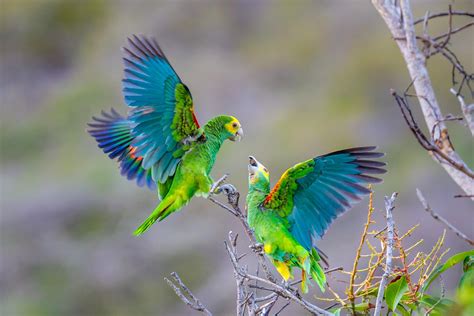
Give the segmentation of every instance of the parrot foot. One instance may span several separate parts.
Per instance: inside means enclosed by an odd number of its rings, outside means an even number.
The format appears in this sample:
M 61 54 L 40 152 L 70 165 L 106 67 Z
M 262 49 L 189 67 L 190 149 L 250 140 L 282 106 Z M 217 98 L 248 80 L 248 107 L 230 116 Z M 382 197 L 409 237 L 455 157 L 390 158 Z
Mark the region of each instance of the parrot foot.
M 224 184 L 220 186 L 216 189 L 217 194 L 218 193 L 223 193 L 228 196 L 235 193 L 238 190 L 231 184 Z
M 250 247 L 255 253 L 263 255 L 264 253 L 263 248 L 264 250 L 264 245 L 261 243 L 255 243 L 257 244 L 249 245 L 249 249 Z
M 225 174 L 215 182 L 212 185 L 210 189 L 210 194 L 218 194 L 222 192 L 220 189 L 221 186 L 226 180 L 229 175 L 230 174 Z

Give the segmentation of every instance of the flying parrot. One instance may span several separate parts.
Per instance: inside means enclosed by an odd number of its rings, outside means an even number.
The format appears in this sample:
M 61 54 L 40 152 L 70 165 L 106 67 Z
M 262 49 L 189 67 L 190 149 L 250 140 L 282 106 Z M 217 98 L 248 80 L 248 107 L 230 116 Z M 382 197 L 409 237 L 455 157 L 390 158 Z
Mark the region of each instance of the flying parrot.
M 293 277 L 292 268 L 296 267 L 302 270 L 302 279 L 301 288 L 304 293 L 308 292 L 307 281 L 307 275 L 311 276 L 323 292 L 327 281 L 324 272 L 319 263 L 322 259 L 315 243 L 320 239 L 334 220 L 348 210 L 365 195 L 369 194 L 370 190 L 363 185 L 382 181 L 367 174 L 382 174 L 387 171 L 382 168 L 386 164 L 372 159 L 382 157 L 383 153 L 372 151 L 377 147 L 359 147 L 334 152 L 302 162 L 285 171 L 276 185 L 270 191 L 270 180 L 268 170 L 252 156 L 249 157 L 249 190 L 246 201 L 249 226 L 254 230 L 257 241 L 263 245 L 263 249 L 285 281 Z
M 147 37 L 135 35 L 128 39 L 128 47 L 125 47 L 123 89 L 124 99 L 129 108 L 127 118 L 122 117 L 113 108 L 110 113 L 102 111 L 102 117 L 93 117 L 89 132 L 96 140 L 99 146 L 110 158 L 118 161 L 121 174 L 141 186 L 145 184 L 152 190 L 157 189 L 161 201 L 145 222 L 135 231 L 134 235 L 139 235 L 146 231 L 156 220 L 160 221 L 187 204 L 193 196 L 206 196 L 213 191 L 217 191 L 210 174 L 220 148 L 225 140 L 240 140 L 243 135 L 241 124 L 235 117 L 224 115 L 214 117 L 201 128 L 194 113 L 194 105 L 190 91 L 177 74 L 155 40 Z

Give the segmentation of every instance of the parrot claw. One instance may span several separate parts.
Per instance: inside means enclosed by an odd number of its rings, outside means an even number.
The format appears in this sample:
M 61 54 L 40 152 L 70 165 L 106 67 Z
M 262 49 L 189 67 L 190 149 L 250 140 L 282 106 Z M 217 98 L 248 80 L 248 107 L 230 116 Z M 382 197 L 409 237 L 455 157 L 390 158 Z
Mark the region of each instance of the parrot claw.
M 233 194 L 238 191 L 237 190 L 232 184 L 223 184 L 216 189 L 217 193 L 223 193 L 228 196 L 228 195 Z
M 254 252 L 258 254 L 262 254 L 262 255 L 264 254 L 263 250 L 264 246 L 262 243 L 255 243 L 257 244 L 249 245 L 249 249 L 250 247 Z
M 225 181 L 229 175 L 230 174 L 225 174 L 215 182 L 212 185 L 210 190 L 210 194 L 218 194 L 222 192 L 221 187 L 221 186 Z

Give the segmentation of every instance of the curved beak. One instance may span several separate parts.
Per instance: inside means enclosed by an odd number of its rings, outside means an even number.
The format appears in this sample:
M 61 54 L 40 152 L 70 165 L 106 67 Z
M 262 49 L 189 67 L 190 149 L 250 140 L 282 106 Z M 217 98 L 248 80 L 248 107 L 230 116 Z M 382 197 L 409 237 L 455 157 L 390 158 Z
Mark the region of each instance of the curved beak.
M 249 161 L 248 170 L 250 175 L 254 175 L 257 172 L 258 168 L 258 162 L 253 156 L 249 156 Z
M 243 137 L 243 130 L 244 129 L 240 128 L 239 129 L 234 135 L 229 138 L 230 140 L 234 141 L 238 140 L 236 141 L 241 141 L 241 140 Z
M 249 164 L 252 166 L 256 167 L 258 163 L 257 161 L 253 156 L 249 156 Z

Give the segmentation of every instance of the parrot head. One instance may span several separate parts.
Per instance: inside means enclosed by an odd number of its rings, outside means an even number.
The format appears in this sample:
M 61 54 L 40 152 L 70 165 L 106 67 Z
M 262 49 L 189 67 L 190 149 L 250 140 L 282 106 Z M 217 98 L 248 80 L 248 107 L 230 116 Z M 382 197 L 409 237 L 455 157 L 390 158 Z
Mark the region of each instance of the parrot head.
M 249 163 L 248 167 L 249 175 L 249 189 L 256 188 L 265 192 L 269 191 L 270 187 L 270 176 L 268 171 L 266 167 L 255 159 L 253 156 L 249 156 Z
M 243 130 L 239 121 L 235 117 L 226 115 L 221 115 L 214 118 L 207 122 L 204 128 L 204 131 L 206 135 L 212 134 L 217 136 L 223 141 L 227 139 L 234 141 L 238 140 L 240 141 L 243 136 Z
M 472 268 L 474 268 L 474 255 L 470 255 L 466 256 L 463 262 L 463 271 L 466 272 Z
M 226 119 L 227 117 L 228 122 L 224 124 L 225 129 L 229 134 L 228 139 L 232 141 L 241 140 L 243 136 L 243 130 L 240 123 L 235 117 L 231 116 L 227 116 Z

